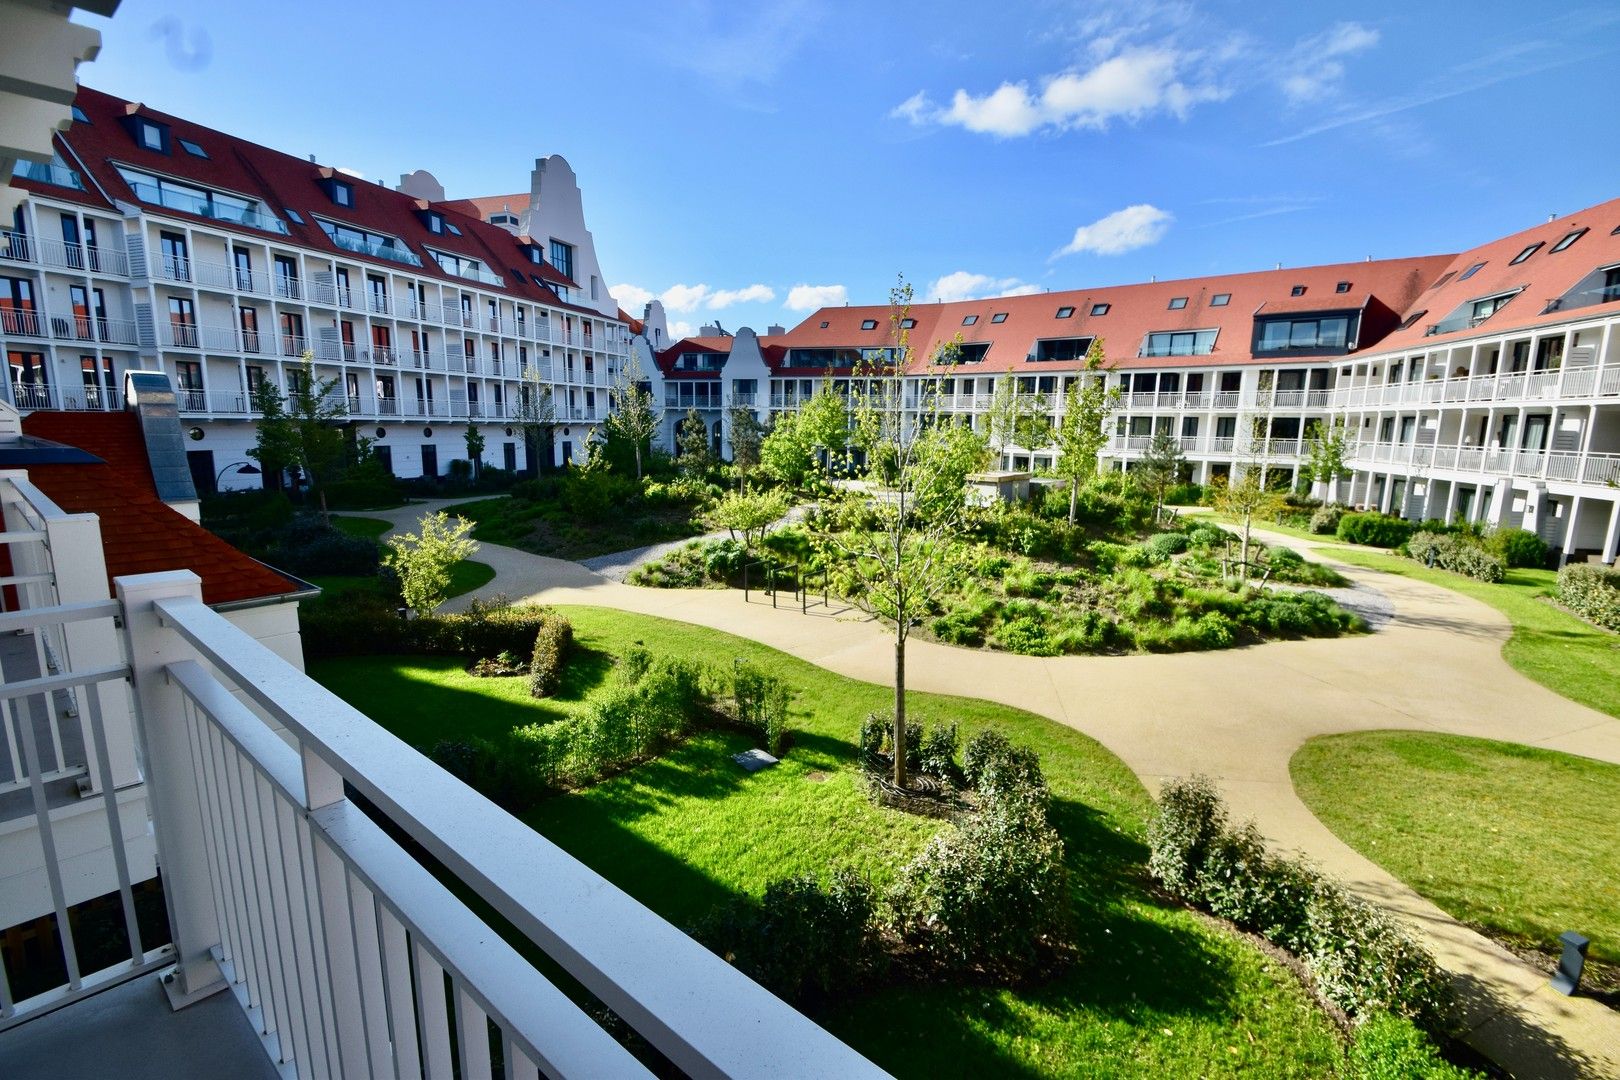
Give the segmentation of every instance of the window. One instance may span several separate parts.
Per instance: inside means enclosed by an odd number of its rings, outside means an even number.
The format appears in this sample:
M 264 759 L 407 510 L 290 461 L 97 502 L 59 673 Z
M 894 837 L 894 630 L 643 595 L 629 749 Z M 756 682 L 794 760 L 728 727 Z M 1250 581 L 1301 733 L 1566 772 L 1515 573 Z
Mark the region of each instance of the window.
M 994 324 L 1000 324 L 1005 322 L 1009 313 L 1003 312 L 992 314 L 991 322 Z
M 293 257 L 276 254 L 273 258 L 275 292 L 277 296 L 289 299 L 300 299 L 299 278 L 297 262 Z
M 1564 236 L 1549 250 L 1549 254 L 1558 253 L 1570 247 L 1582 237 L 1589 229 L 1583 227 L 1572 231 Z
M 1168 309 L 1173 310 L 1183 309 L 1187 306 L 1188 298 L 1184 296 L 1182 297 L 1175 297 L 1171 298 L 1168 305 Z
M 1544 242 L 1539 241 L 1526 247 L 1511 260 L 1509 265 L 1518 265 L 1526 260 L 1542 247 Z
M 1055 317 L 1058 319 L 1067 319 L 1072 317 L 1075 309 L 1071 306 L 1063 306 L 1058 309 Z
M 458 237 L 462 235 L 462 233 L 458 226 L 447 220 L 445 222 L 445 226 L 450 234 Z
M 174 280 L 186 281 L 190 279 L 190 269 L 185 236 L 168 232 L 160 232 L 160 249 L 164 276 Z
M 260 351 L 260 343 L 256 308 L 243 306 L 239 310 L 239 321 L 243 350 L 247 352 L 256 353 Z
M 168 300 L 169 325 L 171 334 L 170 344 L 194 348 L 198 346 L 194 308 L 191 300 L 171 296 Z
M 1350 320 L 1342 315 L 1328 318 L 1290 320 L 1284 319 L 1266 320 L 1261 323 L 1257 351 L 1266 352 L 1325 349 L 1343 349 L 1347 346 Z
M 137 200 L 220 221 L 286 234 L 287 229 L 284 223 L 262 209 L 260 203 L 254 199 L 210 189 L 121 166 L 114 166 Z
M 1110 304 L 1105 302 L 1092 304 L 1089 314 L 1094 317 L 1106 315 L 1110 309 Z
M 89 124 L 89 119 L 79 106 L 75 104 L 71 108 L 73 122 Z
M 352 208 L 354 204 L 354 196 L 353 185 L 344 181 L 332 180 L 330 187 L 330 197 L 335 204 L 343 207 Z
M 1306 291 L 1306 287 L 1302 285 L 1293 285 L 1290 291 L 1290 297 L 1297 297 L 1305 295 Z
M 1230 305 L 1231 293 L 1217 293 L 1212 296 L 1210 306 L 1215 307 L 1222 307 Z
M 1515 294 L 1510 293 L 1475 301 L 1471 307 L 1471 322 L 1476 325 L 1487 319 L 1512 299 Z
M 829 322 L 824 320 L 825 321 L 820 322 L 820 329 L 827 329 L 829 326 Z
M 871 330 L 876 328 L 876 320 L 870 319 L 862 320 L 861 327 L 862 330 Z
M 164 152 L 164 130 L 160 125 L 141 119 L 137 118 L 135 122 L 136 135 L 138 143 L 144 148 L 159 152 Z
M 298 212 L 290 208 L 284 208 L 284 212 L 287 217 L 295 223 L 301 225 L 305 224 L 304 220 Z
M 1038 362 L 1072 362 L 1084 359 L 1091 345 L 1092 339 L 1087 337 L 1072 337 L 1068 338 L 1044 339 L 1037 341 L 1031 359 Z
M 975 314 L 964 316 L 961 326 L 971 326 L 977 323 L 979 316 Z
M 205 159 L 210 157 L 203 148 L 196 142 L 182 138 L 178 140 L 183 149 L 192 156 Z
M 980 363 L 985 359 L 989 346 L 987 342 L 961 344 L 956 351 L 955 359 L 957 363 L 967 364 Z M 943 355 L 943 350 L 939 359 L 942 363 L 948 358 Z
M 1423 309 L 1414 312 L 1410 315 L 1400 324 L 1399 329 L 1406 329 L 1413 325 L 1424 316 L 1427 314 L 1427 309 Z
M 1487 264 L 1482 261 L 1472 265 L 1457 278 L 1458 282 L 1467 280 L 1473 276 Z
M 239 247 L 233 247 L 233 260 L 237 288 L 246 291 L 253 291 L 253 277 L 250 250 Z
M 424 216 L 424 223 L 428 230 L 435 234 L 442 234 L 444 231 L 444 219 L 441 213 L 433 211 L 427 211 Z
M 1350 291 L 1352 282 L 1346 281 L 1339 281 L 1335 287 L 1335 292 L 1339 294 L 1344 294 Z
M 278 316 L 282 355 L 295 357 L 300 355 L 306 348 L 302 318 L 300 314 L 283 312 Z
M 573 246 L 553 238 L 550 242 L 550 260 L 552 265 L 567 278 L 574 279 L 574 251 Z
M 916 320 L 912 318 L 905 318 L 900 321 L 900 327 L 903 329 L 911 329 L 916 327 Z
M 1159 332 L 1148 334 L 1140 355 L 1152 357 L 1163 356 L 1206 355 L 1212 352 L 1217 334 L 1216 329 L 1195 331 Z

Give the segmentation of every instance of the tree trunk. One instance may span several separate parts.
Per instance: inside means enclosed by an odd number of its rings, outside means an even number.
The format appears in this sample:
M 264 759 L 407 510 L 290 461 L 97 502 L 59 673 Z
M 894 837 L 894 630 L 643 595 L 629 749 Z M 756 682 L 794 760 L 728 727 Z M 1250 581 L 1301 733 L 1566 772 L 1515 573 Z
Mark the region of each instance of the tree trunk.
M 895 678 L 894 719 L 892 737 L 894 750 L 893 781 L 897 787 L 904 789 L 907 781 L 905 753 L 906 737 L 905 675 L 906 641 L 903 632 L 897 632 L 895 651 Z
M 322 516 L 325 524 L 329 527 L 331 526 L 331 515 L 327 504 L 327 500 L 324 488 L 318 490 Z
M 1249 552 L 1252 515 L 1246 513 L 1244 517 L 1243 532 L 1240 553 L 1240 582 L 1245 585 L 1248 579 L 1249 567 L 1248 553 Z
M 639 441 L 635 445 L 636 474 L 638 481 L 642 479 L 642 462 L 641 447 Z
M 1077 515 L 1077 502 L 1079 483 L 1079 476 L 1071 476 L 1071 482 L 1069 506 L 1068 521 L 1071 526 L 1075 523 Z

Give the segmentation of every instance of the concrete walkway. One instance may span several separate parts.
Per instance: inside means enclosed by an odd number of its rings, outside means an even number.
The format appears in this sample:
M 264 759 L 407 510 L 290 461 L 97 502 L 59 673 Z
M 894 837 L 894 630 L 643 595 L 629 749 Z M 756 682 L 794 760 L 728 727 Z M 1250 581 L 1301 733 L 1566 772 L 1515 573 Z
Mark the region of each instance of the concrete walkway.
M 1278 642 L 1242 649 L 1175 655 L 1034 658 L 913 641 L 908 654 L 908 685 L 911 689 L 987 699 L 1035 712 L 1094 737 L 1128 764 L 1152 792 L 1167 778 L 1201 772 L 1216 780 L 1237 818 L 1252 817 L 1272 842 L 1304 853 L 1361 894 L 1400 914 L 1421 933 L 1442 964 L 1458 978 L 1470 1043 L 1520 1077 L 1620 1077 L 1620 1015 L 1590 1000 L 1565 998 L 1548 989 L 1545 976 L 1485 937 L 1464 927 L 1334 836 L 1296 796 L 1287 767 L 1295 750 L 1316 734 L 1396 728 L 1428 730 L 1523 743 L 1620 763 L 1620 721 L 1563 698 L 1512 671 L 1499 652 L 1512 627 L 1498 611 L 1460 594 L 1415 580 L 1338 563 L 1346 577 L 1384 593 L 1395 617 L 1376 633 L 1352 638 Z M 745 600 L 735 590 L 651 590 L 610 582 L 579 565 L 485 543 L 477 558 L 497 569 L 493 582 L 448 607 L 499 594 L 543 603 L 596 605 L 686 621 L 755 640 L 849 677 L 885 684 L 892 680 L 892 639 L 881 627 L 852 613 L 837 617 Z M 1255 530 L 1267 542 L 1309 551 L 1314 543 Z M 411 523 L 431 504 L 390 512 Z

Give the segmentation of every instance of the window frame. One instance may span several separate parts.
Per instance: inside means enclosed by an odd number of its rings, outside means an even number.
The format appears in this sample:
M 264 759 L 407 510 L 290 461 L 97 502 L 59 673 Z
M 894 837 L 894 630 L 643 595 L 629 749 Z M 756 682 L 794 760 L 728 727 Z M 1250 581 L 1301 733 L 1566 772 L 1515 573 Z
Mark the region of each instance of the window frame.
M 1518 265 L 1524 262 L 1531 257 L 1545 245 L 1545 241 L 1537 241 L 1523 248 L 1507 265 Z
M 1096 302 L 1091 305 L 1088 317 L 1099 317 L 1106 316 L 1112 308 L 1110 302 Z
M 1055 319 L 1068 319 L 1073 317 L 1075 310 L 1074 306 L 1070 305 L 1059 306 L 1055 315 Z
M 1210 304 L 1211 307 L 1224 307 L 1229 305 L 1232 294 L 1228 292 L 1212 294 Z
M 1573 230 L 1566 234 L 1549 249 L 1548 255 L 1561 252 L 1571 247 L 1589 231 L 1589 227 L 1582 227 Z
M 1170 298 L 1167 306 L 1167 310 L 1183 310 L 1187 308 L 1189 301 L 1189 297 L 1184 296 Z

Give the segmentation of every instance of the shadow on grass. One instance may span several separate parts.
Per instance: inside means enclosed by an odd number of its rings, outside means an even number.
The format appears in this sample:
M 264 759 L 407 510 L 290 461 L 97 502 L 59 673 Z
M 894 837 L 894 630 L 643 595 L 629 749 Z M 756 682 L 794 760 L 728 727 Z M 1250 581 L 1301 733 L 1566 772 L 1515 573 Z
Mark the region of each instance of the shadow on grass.
M 610 653 L 575 640 L 559 684 L 558 692 L 553 696 L 558 700 L 583 701 L 590 693 L 604 684 L 611 673 L 616 661 Z

